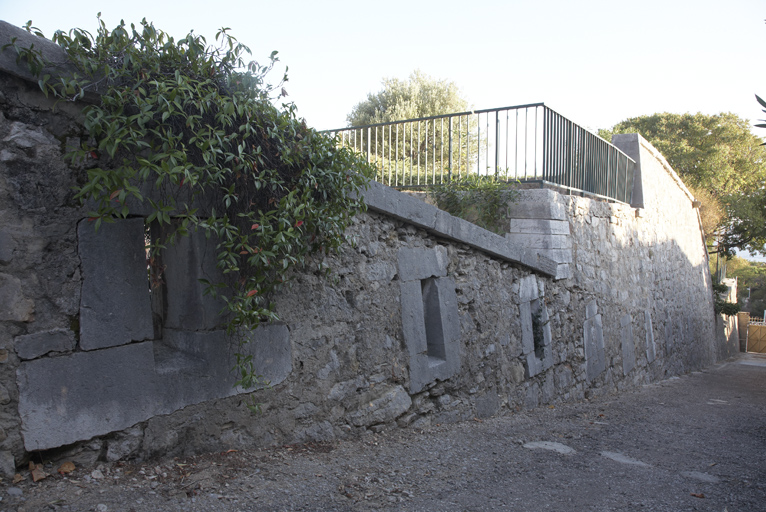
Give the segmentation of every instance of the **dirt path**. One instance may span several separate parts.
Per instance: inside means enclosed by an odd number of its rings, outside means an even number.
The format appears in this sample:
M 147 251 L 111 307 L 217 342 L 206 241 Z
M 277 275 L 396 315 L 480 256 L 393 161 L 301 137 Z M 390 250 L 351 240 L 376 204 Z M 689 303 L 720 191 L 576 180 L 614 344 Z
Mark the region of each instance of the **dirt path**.
M 642 388 L 638 391 L 577 404 L 564 404 L 489 420 L 434 427 L 424 431 L 393 431 L 352 441 L 289 447 L 263 451 L 235 451 L 185 459 L 160 460 L 142 464 L 105 464 L 92 468 L 79 468 L 63 477 L 55 473 L 57 465 L 41 468 L 52 475 L 34 484 L 26 470 L 20 483 L 0 482 L 0 510 L 133 511 L 137 512 L 178 511 L 366 510 L 449 511 L 480 510 L 623 511 L 766 511 L 766 356 L 747 355 L 700 372 Z

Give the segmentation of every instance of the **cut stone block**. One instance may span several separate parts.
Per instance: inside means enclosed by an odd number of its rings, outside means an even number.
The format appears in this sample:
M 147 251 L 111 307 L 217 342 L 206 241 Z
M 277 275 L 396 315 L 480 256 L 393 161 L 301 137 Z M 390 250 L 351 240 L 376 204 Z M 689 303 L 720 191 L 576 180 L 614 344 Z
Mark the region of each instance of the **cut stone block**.
M 646 342 L 646 354 L 648 363 L 652 363 L 656 358 L 656 350 L 653 331 L 651 314 L 648 310 L 644 311 L 645 320 Z
M 674 344 L 673 329 L 673 321 L 670 312 L 666 310 L 665 317 L 664 333 L 665 337 L 665 355 L 671 355 Z
M 444 246 L 437 246 L 431 249 L 407 248 L 401 248 L 398 252 L 398 256 L 399 276 L 402 281 L 409 281 L 426 279 L 432 277 L 441 277 L 446 276 L 448 263 L 447 250 Z
M 233 371 L 235 347 L 222 331 L 183 331 L 166 329 L 162 341 L 137 343 L 99 350 L 75 353 L 67 356 L 37 359 L 21 363 L 17 371 L 19 391 L 19 410 L 26 450 L 48 449 L 124 429 L 157 415 L 170 413 L 187 406 L 248 391 L 234 386 L 237 377 Z M 243 354 L 254 356 L 255 372 L 274 385 L 285 380 L 292 368 L 292 355 L 288 328 L 283 325 L 261 326 L 250 334 L 250 342 L 242 347 Z
M 289 330 L 287 326 L 282 324 L 261 325 L 254 331 L 250 333 L 250 341 L 242 348 L 244 355 L 252 355 L 255 362 L 256 373 L 264 378 L 272 387 L 287 379 L 292 370 L 292 349 Z
M 73 350 L 75 346 L 75 340 L 74 333 L 68 330 L 62 329 L 56 329 L 48 331 L 19 336 L 15 338 L 14 342 L 16 353 L 20 358 L 25 360 L 37 358 L 50 352 L 65 352 Z
M 538 200 L 533 201 L 511 202 L 509 206 L 509 216 L 513 219 L 534 219 L 557 220 L 566 220 L 567 216 L 565 207 L 556 201 L 552 191 L 545 190 L 552 193 L 546 197 L 542 197 Z M 528 194 L 529 190 L 524 192 Z
M 29 451 L 49 449 L 129 427 L 158 413 L 157 397 L 161 395 L 154 372 L 154 359 L 151 341 L 103 350 L 76 353 L 69 356 L 38 359 L 21 363 L 16 373 L 19 390 L 19 409 L 25 448 Z
M 78 250 L 81 261 L 83 280 L 80 310 L 80 347 L 85 351 L 127 344 L 131 342 L 152 339 L 154 335 L 145 251 L 144 222 L 142 218 L 117 220 L 114 224 L 103 223 L 97 232 L 91 222 L 81 221 L 78 225 Z
M 519 318 L 521 327 L 522 349 L 522 354 L 526 355 L 534 353 L 534 340 L 531 311 L 531 302 L 524 302 L 519 305 L 519 311 L 520 315 Z
M 519 301 L 522 303 L 529 302 L 539 297 L 539 291 L 536 278 L 534 275 L 529 275 L 519 279 Z
M 586 319 L 590 319 L 596 316 L 598 311 L 598 308 L 596 299 L 593 299 L 587 304 L 586 309 Z
M 543 234 L 515 233 L 511 233 L 505 236 L 514 243 L 520 245 L 525 248 L 540 249 L 572 249 L 572 240 L 570 235 L 556 234 L 547 235 Z
M 620 321 L 621 327 L 622 359 L 623 371 L 624 375 L 628 375 L 635 366 L 636 362 L 635 351 L 635 343 L 633 338 L 632 321 L 631 315 L 627 314 L 622 316 Z
M 226 304 L 221 300 L 204 294 L 205 286 L 199 279 L 204 279 L 214 283 L 223 281 L 223 275 L 216 265 L 216 241 L 212 238 L 208 239 L 201 230 L 186 237 L 179 237 L 174 244 L 164 250 L 162 256 L 165 269 L 163 275 L 166 297 L 166 309 L 163 316 L 164 326 L 172 329 L 195 330 L 214 330 L 220 328 L 224 320 L 220 313 Z
M 511 219 L 509 233 L 521 234 L 523 233 L 530 234 L 559 235 L 570 235 L 569 222 L 564 220 L 530 219 Z
M 586 365 L 586 372 L 588 381 L 592 381 L 600 375 L 606 368 L 604 340 L 603 337 L 603 329 L 601 315 L 596 315 L 584 322 L 584 338 Z
M 520 317 L 522 328 L 522 352 L 525 356 L 525 377 L 529 378 L 541 373 L 552 366 L 553 362 L 552 341 L 550 326 L 550 319 L 544 301 L 537 299 L 520 305 Z

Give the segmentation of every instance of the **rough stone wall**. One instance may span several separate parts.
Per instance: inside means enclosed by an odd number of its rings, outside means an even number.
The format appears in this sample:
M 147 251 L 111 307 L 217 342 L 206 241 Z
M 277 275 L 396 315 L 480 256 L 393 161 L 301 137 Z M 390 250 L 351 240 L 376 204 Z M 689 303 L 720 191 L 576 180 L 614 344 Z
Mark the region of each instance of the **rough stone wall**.
M 0 72 L 0 418 L 0 470 L 9 474 L 35 450 L 57 449 L 57 455 L 82 460 L 190 454 L 198 451 L 336 439 L 394 427 L 403 428 L 483 417 L 620 390 L 702 367 L 732 353 L 732 346 L 716 336 L 709 277 L 697 218 L 687 192 L 648 144 L 638 141 L 644 208 L 638 209 L 543 191 L 525 191 L 525 201 L 543 203 L 548 214 L 543 231 L 556 230 L 555 261 L 380 185 L 366 192 L 371 211 L 357 216 L 346 234 L 349 241 L 340 254 L 310 263 L 276 299 L 281 323 L 253 333 L 252 351 L 274 388 L 256 392 L 263 414 L 251 415 L 229 372 L 232 348 L 221 332 L 216 305 L 200 297 L 196 278 L 211 272 L 210 247 L 201 237 L 192 238 L 162 255 L 177 270 L 168 270 L 164 286 L 151 294 L 142 257 L 142 213 L 95 233 L 72 198 L 72 186 L 84 177 L 64 164 L 62 155 L 81 135 L 76 112 L 61 104 L 55 109 L 29 82 Z M 320 263 L 331 266 L 334 274 L 325 278 Z M 524 220 L 519 233 L 539 223 Z
M 53 112 L 53 102 L 45 98 L 33 84 L 0 73 L 0 231 L 0 366 L 0 468 L 5 474 L 14 469 L 14 456 L 21 461 L 25 452 L 21 436 L 16 372 L 21 358 L 69 351 L 74 348 L 78 331 L 81 283 L 80 264 L 77 254 L 77 218 L 81 215 L 74 207 L 72 188 L 79 177 L 64 164 L 62 154 L 68 144 L 76 143 L 79 132 L 75 119 L 77 115 L 62 104 Z M 19 353 L 13 347 L 24 346 Z

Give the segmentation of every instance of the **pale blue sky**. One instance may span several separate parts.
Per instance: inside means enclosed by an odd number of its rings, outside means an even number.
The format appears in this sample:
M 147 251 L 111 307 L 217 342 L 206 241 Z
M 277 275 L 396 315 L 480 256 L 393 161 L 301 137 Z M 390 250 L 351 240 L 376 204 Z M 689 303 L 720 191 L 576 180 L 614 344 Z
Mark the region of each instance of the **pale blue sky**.
M 766 68 L 764 64 L 766 3 L 753 0 L 706 1 L 648 0 L 637 2 L 582 0 L 493 1 L 489 0 L 456 1 L 382 0 L 376 2 L 332 0 L 296 0 L 201 2 L 196 0 L 177 2 L 134 0 L 130 2 L 19 0 L 0 0 L 0 19 L 22 26 L 29 18 L 49 36 L 57 29 L 79 27 L 94 31 L 97 11 L 111 28 L 122 18 L 135 24 L 145 17 L 173 36 L 181 37 L 191 29 L 212 39 L 217 29 L 225 25 L 253 51 L 254 60 L 265 61 L 271 50 L 278 50 L 282 63 L 289 66 L 288 98 L 296 103 L 300 115 L 319 130 L 344 126 L 346 114 L 370 92 L 380 90 L 382 77 L 406 78 L 416 67 L 435 77 L 455 81 L 476 109 L 542 101 L 579 124 L 592 129 L 608 127 L 628 117 L 662 111 L 715 113 L 728 110 L 753 121 L 761 115 L 753 94 L 766 95 Z

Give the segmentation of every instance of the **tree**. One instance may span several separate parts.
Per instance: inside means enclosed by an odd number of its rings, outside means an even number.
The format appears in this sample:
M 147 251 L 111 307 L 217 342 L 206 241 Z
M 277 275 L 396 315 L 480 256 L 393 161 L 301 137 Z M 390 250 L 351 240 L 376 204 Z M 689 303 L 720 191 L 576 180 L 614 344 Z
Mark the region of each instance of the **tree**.
M 766 150 L 761 139 L 751 133 L 749 122 L 731 113 L 723 113 L 714 115 L 658 113 L 625 120 L 608 130 L 600 130 L 599 135 L 609 140 L 614 133 L 639 133 L 660 151 L 683 180 L 694 189 L 702 189 L 707 192 L 697 197 L 702 203 L 703 217 L 721 207 L 725 214 L 713 223 L 706 235 L 718 241 L 718 251 L 729 254 L 734 247 L 763 253 L 766 240 L 766 190 Z
M 383 89 L 376 93 L 370 93 L 365 101 L 358 103 L 347 116 L 349 127 L 364 127 L 386 123 L 392 124 L 354 130 L 353 136 L 361 151 L 369 153 L 382 172 L 380 179 L 391 184 L 409 182 L 414 183 L 436 174 L 437 166 L 440 174 L 446 171 L 459 173 L 474 167 L 473 161 L 476 157 L 478 142 L 477 117 L 465 112 L 471 107 L 455 83 L 447 80 L 437 80 L 416 69 L 407 80 L 389 78 L 383 79 Z M 428 119 L 412 123 L 397 123 L 397 121 L 426 118 L 454 113 L 467 113 L 456 119 Z
M 753 316 L 762 317 L 763 313 L 766 308 L 766 263 L 749 261 L 735 256 L 726 262 L 726 275 L 729 277 L 736 277 L 738 282 L 738 301 L 743 304 L 743 310 L 751 313 Z
M 359 126 L 452 113 L 464 112 L 470 108 L 468 102 L 462 95 L 457 85 L 453 81 L 435 79 L 423 73 L 419 70 L 414 70 L 406 81 L 395 78 L 384 78 L 383 83 L 383 89 L 375 94 L 370 93 L 365 101 L 358 103 L 347 116 L 348 126 Z

